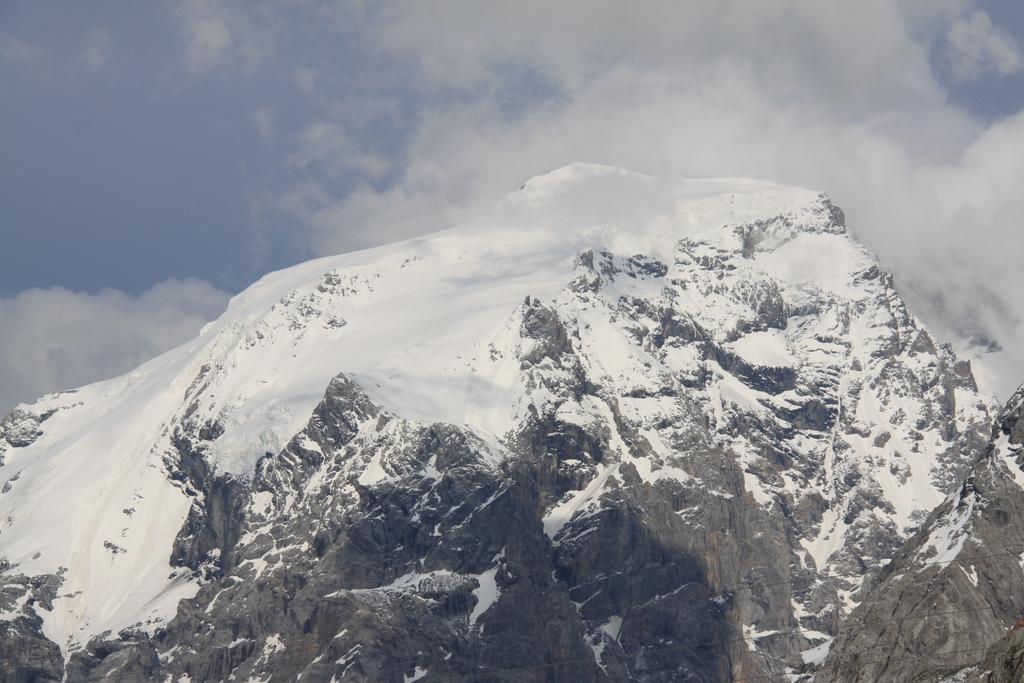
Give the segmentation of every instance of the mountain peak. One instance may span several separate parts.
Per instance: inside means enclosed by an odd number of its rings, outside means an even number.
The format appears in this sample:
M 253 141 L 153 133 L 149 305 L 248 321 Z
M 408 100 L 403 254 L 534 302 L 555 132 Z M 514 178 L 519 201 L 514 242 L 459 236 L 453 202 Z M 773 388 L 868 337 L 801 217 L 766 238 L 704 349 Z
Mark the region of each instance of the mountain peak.
M 761 239 L 763 231 L 773 233 L 761 248 L 780 242 L 797 232 L 844 234 L 846 218 L 825 194 L 800 188 L 741 178 L 706 179 L 657 177 L 610 166 L 576 162 L 528 180 L 519 190 L 508 195 L 490 212 L 481 216 L 476 224 L 462 227 L 465 234 L 490 230 L 515 241 L 529 240 L 579 250 L 598 243 L 621 253 L 641 253 L 671 260 L 675 243 L 684 238 L 747 227 L 747 238 Z
M 692 614 L 724 633 L 770 633 L 796 623 L 805 632 L 826 633 L 849 608 L 864 574 L 881 566 L 965 472 L 992 423 L 967 367 L 932 342 L 867 251 L 844 231 L 841 212 L 821 193 L 746 180 L 662 179 L 603 166 L 574 164 L 529 181 L 479 221 L 424 237 L 309 262 L 267 276 L 233 299 L 224 315 L 191 341 L 118 378 L 43 399 L 0 423 L 0 552 L 26 632 L 73 654 L 104 634 L 134 629 L 141 647 L 166 648 L 181 634 L 204 634 L 186 645 L 200 661 L 230 661 L 209 655 L 239 637 L 226 626 L 243 604 L 276 630 L 252 636 L 295 645 L 310 617 L 331 642 L 288 651 L 331 654 L 302 661 L 318 679 L 362 639 L 358 628 L 339 641 L 342 622 L 381 612 L 364 606 L 387 603 L 395 619 L 427 619 L 413 635 L 446 632 L 469 653 L 494 614 L 520 614 L 526 605 L 549 605 L 579 633 L 558 657 L 594 656 L 572 679 L 629 662 L 609 625 L 657 649 L 650 632 L 697 645 L 709 629 L 680 630 Z M 323 614 L 280 618 L 280 605 L 248 591 L 300 590 L 303 604 L 325 605 Z M 688 663 L 716 681 L 729 659 L 760 673 L 743 638 L 720 659 Z M 296 675 L 270 645 L 239 676 L 276 671 L 285 679 Z M 814 650 L 828 635 L 758 644 L 778 656 Z M 435 652 L 431 667 L 473 667 L 464 652 L 448 660 L 437 648 L 416 640 L 407 652 Z M 400 597 L 422 594 L 446 604 L 439 619 Z M 635 609 L 659 628 L 633 631 Z M 367 664 L 368 678 L 402 677 Z M 523 641 L 520 652 L 541 651 L 551 643 Z M 165 626 L 172 635 L 157 643 L 146 635 Z M 739 587 L 759 581 L 756 603 Z M 779 580 L 790 575 L 807 589 L 798 591 Z M 231 672 L 204 670 L 203 678 L 225 678 Z M 383 633 L 399 622 L 366 625 Z M 678 671 L 670 657 L 658 669 Z

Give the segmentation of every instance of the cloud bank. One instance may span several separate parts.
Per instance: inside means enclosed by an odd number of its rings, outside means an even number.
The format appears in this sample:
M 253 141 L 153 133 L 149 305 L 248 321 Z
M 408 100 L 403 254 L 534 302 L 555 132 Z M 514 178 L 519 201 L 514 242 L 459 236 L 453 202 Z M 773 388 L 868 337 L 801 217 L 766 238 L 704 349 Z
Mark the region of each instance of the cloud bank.
M 228 295 L 199 280 L 169 280 L 156 285 L 137 297 L 110 289 L 94 294 L 74 292 L 60 288 L 26 290 L 11 298 L 0 298 L 0 350 L 0 413 L 5 415 L 17 403 L 57 390 L 78 386 L 126 372 L 153 357 L 190 339 L 197 334 L 202 325 L 222 312 L 226 306 Z

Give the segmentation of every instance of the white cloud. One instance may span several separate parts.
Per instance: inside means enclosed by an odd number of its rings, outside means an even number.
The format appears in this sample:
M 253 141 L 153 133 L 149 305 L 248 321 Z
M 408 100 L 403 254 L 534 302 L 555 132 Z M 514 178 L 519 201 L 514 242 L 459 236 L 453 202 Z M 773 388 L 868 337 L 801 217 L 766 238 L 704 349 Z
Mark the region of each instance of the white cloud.
M 299 135 L 299 149 L 289 157 L 289 164 L 301 167 L 317 166 L 329 175 L 336 176 L 350 172 L 355 172 L 364 177 L 375 178 L 385 174 L 391 167 L 390 162 L 377 154 L 366 150 L 340 125 L 328 120 L 317 120 L 307 126 Z
M 178 5 L 178 15 L 182 22 L 188 43 L 186 56 L 189 69 L 194 72 L 202 72 L 217 64 L 223 57 L 232 43 L 232 36 L 228 24 L 227 14 L 222 3 L 209 0 L 185 0 Z
M 894 105 L 912 98 L 943 99 L 931 73 L 926 46 L 909 38 L 905 18 L 898 4 L 889 0 L 866 0 L 856 3 L 823 3 L 812 0 L 784 0 L 769 3 L 744 0 L 703 0 L 626 4 L 612 0 L 570 0 L 554 3 L 532 0 L 497 5 L 459 0 L 441 0 L 431 3 L 395 3 L 377 24 L 370 24 L 380 46 L 410 58 L 430 85 L 459 85 L 492 79 L 495 68 L 512 61 L 530 64 L 572 90 L 610 68 L 623 67 L 644 72 L 679 73 L 694 65 L 729 61 L 750 65 L 761 83 L 782 93 L 815 91 L 821 95 L 820 105 L 846 109 L 849 115 L 877 110 L 880 104 Z M 919 22 L 932 21 L 936 11 L 922 7 L 914 19 Z
M 267 141 L 273 136 L 274 128 L 274 123 L 272 110 L 268 107 L 263 106 L 254 110 L 252 116 L 254 125 L 261 140 Z
M 40 61 L 44 56 L 44 52 L 39 48 L 15 36 L 0 34 L 0 57 L 7 61 L 24 65 L 30 65 Z
M 179 0 L 175 6 L 175 11 L 185 43 L 185 62 L 190 72 L 197 75 L 224 67 L 240 68 L 244 70 L 253 70 L 275 47 L 277 28 L 276 23 L 263 16 L 264 10 L 262 4 L 232 0 Z
M 125 372 L 154 356 L 186 341 L 195 335 L 203 324 L 215 317 L 225 308 L 228 295 L 199 280 L 168 280 L 135 297 L 110 288 L 96 294 L 78 293 L 60 288 L 26 290 L 11 298 L 0 298 L 0 347 L 5 351 L 0 356 L 0 414 L 5 414 L 17 402 L 31 400 L 45 393 L 78 386 Z
M 111 48 L 111 40 L 109 32 L 104 28 L 100 28 L 89 31 L 84 35 L 82 43 L 82 49 L 80 54 L 82 61 L 94 71 L 100 69 L 107 60 L 109 56 Z
M 962 80 L 973 80 L 990 71 L 1004 76 L 1019 72 L 1024 66 L 1024 59 L 1016 42 L 1012 36 L 994 26 L 988 14 L 981 10 L 974 10 L 954 21 L 947 34 L 948 54 L 951 69 L 955 77 Z
M 316 74 L 315 70 L 305 67 L 300 67 L 293 70 L 292 80 L 304 94 L 309 95 L 313 94 L 316 81 Z

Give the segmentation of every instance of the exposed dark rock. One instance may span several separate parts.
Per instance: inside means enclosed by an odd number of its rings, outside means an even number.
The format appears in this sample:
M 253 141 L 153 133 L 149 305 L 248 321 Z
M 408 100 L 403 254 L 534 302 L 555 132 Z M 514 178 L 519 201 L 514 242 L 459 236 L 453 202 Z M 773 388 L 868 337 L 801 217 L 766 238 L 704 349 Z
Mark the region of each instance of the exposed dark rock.
M 0 559 L 0 613 L 18 616 L 5 620 L 0 620 L 0 682 L 33 683 L 40 681 L 60 681 L 63 674 L 64 661 L 59 646 L 46 638 L 42 630 L 42 621 L 32 607 L 37 604 L 46 609 L 50 608 L 61 581 L 59 576 L 39 576 L 30 578 L 13 572 L 13 568 Z

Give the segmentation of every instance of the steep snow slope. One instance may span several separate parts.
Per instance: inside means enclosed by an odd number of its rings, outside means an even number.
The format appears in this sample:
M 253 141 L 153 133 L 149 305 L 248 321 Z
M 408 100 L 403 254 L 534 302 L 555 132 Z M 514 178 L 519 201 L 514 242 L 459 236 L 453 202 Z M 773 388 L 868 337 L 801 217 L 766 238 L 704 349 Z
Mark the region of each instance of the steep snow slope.
M 57 594 L 11 613 L 34 609 L 48 638 L 70 651 L 96 635 L 141 623 L 151 628 L 170 619 L 180 598 L 193 596 L 205 579 L 180 559 L 176 538 L 211 492 L 195 486 L 181 444 L 201 441 L 204 465 L 244 480 L 253 476 L 259 459 L 281 452 L 305 428 L 332 378 L 343 371 L 381 408 L 404 419 L 463 425 L 500 458 L 510 457 L 510 435 L 536 414 L 609 436 L 609 459 L 576 475 L 579 485 L 548 505 L 543 524 L 554 545 L 578 543 L 605 497 L 632 467 L 644 482 L 714 482 L 713 461 L 683 451 L 684 431 L 709 430 L 714 443 L 740 463 L 750 504 L 792 517 L 793 577 L 807 587 L 792 597 L 787 622 L 828 633 L 852 603 L 863 573 L 878 567 L 960 478 L 988 424 L 988 400 L 977 393 L 969 366 L 935 345 L 904 307 L 887 276 L 845 231 L 841 215 L 821 194 L 747 180 L 669 180 L 579 163 L 531 180 L 477 223 L 414 240 L 311 262 L 267 276 L 233 299 L 224 315 L 193 340 L 122 377 L 20 406 L 1 431 L 0 556 L 9 563 L 6 576 L 57 576 Z M 525 373 L 523 365 L 551 339 L 524 335 L 541 303 L 572 334 L 580 371 L 617 403 L 561 392 L 562 378 Z M 378 485 L 394 474 L 372 459 L 356 475 L 362 485 Z M 764 634 L 781 624 L 755 623 L 748 626 Z M 597 649 L 601 634 L 587 635 Z

